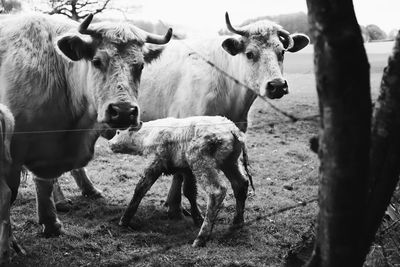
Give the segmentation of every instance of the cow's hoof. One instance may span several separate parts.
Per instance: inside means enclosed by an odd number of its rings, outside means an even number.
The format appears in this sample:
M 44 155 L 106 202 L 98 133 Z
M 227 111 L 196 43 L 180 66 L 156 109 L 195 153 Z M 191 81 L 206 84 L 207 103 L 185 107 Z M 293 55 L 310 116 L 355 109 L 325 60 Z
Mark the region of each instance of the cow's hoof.
M 243 216 L 235 216 L 233 221 L 232 226 L 234 228 L 240 228 L 244 226 L 244 220 Z
M 168 212 L 168 218 L 172 220 L 183 220 L 184 216 L 184 215 L 181 209 L 169 209 Z
M 94 188 L 90 189 L 92 190 L 86 190 L 82 192 L 82 195 L 88 198 L 94 199 L 98 199 L 103 197 L 102 191 L 98 189 Z
M 55 203 L 56 209 L 59 212 L 67 212 L 71 210 L 72 208 L 72 202 L 71 200 L 67 198 L 67 199 L 62 200 Z
M 206 241 L 205 238 L 197 237 L 194 241 L 192 245 L 192 247 L 196 248 L 199 247 L 204 247 L 206 245 Z
M 64 232 L 63 230 L 62 223 L 58 221 L 55 222 L 51 224 L 44 224 L 43 227 L 43 236 L 47 238 L 48 237 L 55 237 L 60 236 Z
M 122 218 L 121 218 L 118 224 L 120 226 L 125 227 L 129 226 L 129 224 L 130 220 Z

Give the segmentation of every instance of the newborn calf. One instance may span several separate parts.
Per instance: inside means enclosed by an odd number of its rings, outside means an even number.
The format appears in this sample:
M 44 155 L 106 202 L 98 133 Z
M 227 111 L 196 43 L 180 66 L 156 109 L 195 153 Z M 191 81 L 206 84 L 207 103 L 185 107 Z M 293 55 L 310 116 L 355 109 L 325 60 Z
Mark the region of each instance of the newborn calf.
M 236 213 L 233 221 L 233 225 L 242 225 L 244 221 L 243 215 L 248 186 L 248 182 L 245 178 L 240 167 L 239 158 L 243 151 L 243 164 L 249 177 L 251 185 L 253 186 L 252 180 L 247 170 L 247 156 L 243 133 L 228 119 L 218 116 L 198 116 L 181 119 L 171 118 L 161 119 L 144 123 L 140 130 L 129 129 L 124 131 L 118 131 L 115 137 L 110 142 L 111 148 L 114 152 L 141 155 L 156 154 L 150 165 L 146 168 L 143 176 L 136 186 L 133 197 L 120 221 L 120 225 L 128 225 L 132 217 L 135 213 L 141 200 L 157 179 L 163 174 L 173 174 L 179 170 L 189 174 L 188 178 L 200 184 L 208 195 L 206 214 L 197 238 L 193 243 L 193 247 L 203 246 L 210 235 L 218 213 L 227 190 L 224 180 L 218 175 L 218 170 L 222 171 L 231 183 L 236 201 Z M 202 219 L 196 204 L 196 190 L 194 189 L 192 194 L 187 196 L 192 206 L 192 215 L 195 223 Z

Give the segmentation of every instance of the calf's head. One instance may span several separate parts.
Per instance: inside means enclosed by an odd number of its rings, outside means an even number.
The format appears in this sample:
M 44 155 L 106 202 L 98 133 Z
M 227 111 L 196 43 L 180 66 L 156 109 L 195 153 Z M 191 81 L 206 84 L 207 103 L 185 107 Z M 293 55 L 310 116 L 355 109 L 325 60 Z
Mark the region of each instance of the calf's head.
M 142 150 L 142 146 L 137 139 L 138 138 L 138 134 L 137 132 L 139 127 L 134 128 L 130 128 L 125 130 L 117 130 L 116 134 L 114 136 L 109 142 L 110 147 L 113 152 L 115 153 L 119 153 L 137 155 L 142 155 L 143 151 Z
M 259 90 L 255 93 L 266 96 L 272 99 L 279 98 L 288 93 L 288 85 L 286 81 L 283 77 L 283 61 L 285 52 L 297 52 L 309 44 L 309 38 L 303 34 L 290 34 L 277 24 L 267 21 L 261 21 L 239 28 L 234 28 L 231 24 L 228 13 L 226 13 L 225 17 L 228 30 L 241 36 L 240 38 L 228 38 L 223 41 L 222 46 L 227 52 L 233 56 L 241 57 L 241 70 L 245 82 L 252 88 Z
M 79 27 L 79 33 L 64 35 L 55 42 L 60 52 L 73 61 L 84 61 L 85 63 L 79 65 L 79 72 L 85 74 L 74 73 L 81 76 L 77 77 L 79 85 L 85 86 L 97 112 L 97 119 L 98 123 L 104 123 L 113 128 L 125 128 L 138 125 L 140 121 L 140 113 L 137 101 L 138 91 L 141 75 L 144 64 L 149 62 L 161 53 L 162 47 L 149 49 L 145 43 L 164 44 L 168 42 L 172 35 L 172 29 L 169 29 L 165 36 L 161 36 L 148 33 L 130 24 L 125 23 L 97 23 L 90 25 L 93 15 L 89 15 Z M 87 34 L 89 40 L 84 39 Z

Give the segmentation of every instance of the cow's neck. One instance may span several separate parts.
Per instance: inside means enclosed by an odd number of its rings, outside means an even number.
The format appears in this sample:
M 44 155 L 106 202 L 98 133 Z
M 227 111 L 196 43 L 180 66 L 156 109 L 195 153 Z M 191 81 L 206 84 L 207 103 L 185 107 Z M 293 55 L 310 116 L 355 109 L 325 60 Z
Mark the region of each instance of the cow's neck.
M 257 96 L 253 91 L 239 84 L 235 81 L 222 73 L 219 73 L 220 76 L 219 79 L 225 81 L 221 83 L 217 83 L 221 86 L 218 90 L 222 93 L 220 94 L 225 96 L 225 104 L 220 106 L 225 108 L 225 110 L 219 114 L 224 116 L 231 120 L 238 126 L 241 131 L 245 132 L 247 129 L 247 119 L 249 110 L 251 106 L 254 102 Z M 226 55 L 222 58 L 228 62 L 225 65 L 224 63 L 226 71 L 241 82 L 245 82 L 244 77 L 240 75 L 245 72 L 240 68 L 245 65 L 241 61 L 240 55 L 233 57 L 229 55 L 228 56 L 226 52 L 222 52 Z
M 91 96 L 93 94 L 88 86 L 87 80 L 89 68 L 87 61 L 78 61 L 69 63 L 66 70 L 67 71 L 66 76 L 67 77 L 68 89 L 66 90 L 66 94 L 72 114 L 77 118 L 80 118 L 84 113 L 86 117 L 89 111 L 89 116 L 97 117 L 97 115 L 94 106 L 94 101 Z

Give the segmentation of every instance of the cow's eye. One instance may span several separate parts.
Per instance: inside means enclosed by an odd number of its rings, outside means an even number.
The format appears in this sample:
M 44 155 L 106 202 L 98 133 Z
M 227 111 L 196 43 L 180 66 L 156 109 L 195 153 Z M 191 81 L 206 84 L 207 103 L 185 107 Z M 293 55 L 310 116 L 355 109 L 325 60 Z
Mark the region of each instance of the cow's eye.
M 253 52 L 247 52 L 246 55 L 246 57 L 250 60 L 254 58 L 254 56 Z
M 94 58 L 92 61 L 92 62 L 94 66 L 94 67 L 99 68 L 101 68 L 102 64 L 101 59 L 99 58 Z

